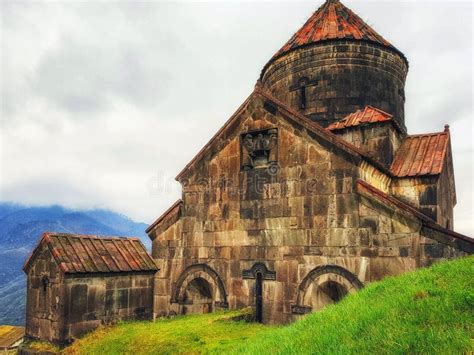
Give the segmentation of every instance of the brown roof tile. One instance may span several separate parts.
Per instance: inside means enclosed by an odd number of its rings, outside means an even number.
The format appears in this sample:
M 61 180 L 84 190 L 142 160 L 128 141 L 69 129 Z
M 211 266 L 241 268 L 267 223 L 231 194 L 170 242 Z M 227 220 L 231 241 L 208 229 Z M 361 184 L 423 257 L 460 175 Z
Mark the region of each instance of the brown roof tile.
M 396 155 L 390 169 L 393 175 L 397 177 L 411 177 L 429 175 L 437 175 L 442 172 L 444 161 L 449 145 L 449 131 L 447 131 L 437 133 L 417 135 L 408 136 L 397 151 Z
M 138 238 L 108 237 L 104 237 L 59 233 L 50 233 L 48 232 L 43 234 L 39 244 L 26 262 L 23 268 L 25 271 L 33 261 L 37 251 L 42 245 L 47 244 L 53 256 L 61 269 L 65 273 L 97 273 L 120 272 L 147 271 L 155 271 L 159 270 L 141 242 Z
M 2 325 L 0 328 L 0 350 L 6 350 L 14 347 L 16 343 L 17 343 L 24 337 L 25 331 L 25 327 L 10 326 L 6 325 Z
M 328 126 L 327 129 L 333 131 L 351 127 L 357 126 L 362 124 L 371 123 L 383 122 L 392 120 L 392 115 L 377 108 L 371 106 L 367 106 L 362 110 L 358 110 L 350 114 L 343 119 Z
M 288 52 L 303 46 L 329 40 L 352 39 L 370 42 L 389 48 L 398 52 L 404 58 L 403 54 L 399 51 L 367 24 L 356 14 L 337 0 L 327 0 L 306 22 L 290 39 L 273 57 L 271 61 L 276 58 Z

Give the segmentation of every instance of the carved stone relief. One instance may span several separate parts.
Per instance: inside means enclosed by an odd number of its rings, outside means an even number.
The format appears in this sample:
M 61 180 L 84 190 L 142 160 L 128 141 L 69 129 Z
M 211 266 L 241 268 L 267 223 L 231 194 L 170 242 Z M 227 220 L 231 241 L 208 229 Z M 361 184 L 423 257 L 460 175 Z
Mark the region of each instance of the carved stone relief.
M 278 155 L 278 130 L 274 128 L 265 130 L 249 132 L 242 134 L 241 139 L 242 163 L 242 170 L 250 170 L 255 168 L 266 167 L 277 163 Z

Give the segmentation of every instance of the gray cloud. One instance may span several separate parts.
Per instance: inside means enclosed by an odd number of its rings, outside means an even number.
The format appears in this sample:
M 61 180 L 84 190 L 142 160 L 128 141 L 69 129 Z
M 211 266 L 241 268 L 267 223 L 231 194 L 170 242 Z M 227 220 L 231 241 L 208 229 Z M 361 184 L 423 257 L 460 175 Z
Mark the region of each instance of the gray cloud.
M 119 100 L 128 100 L 137 105 L 153 105 L 164 98 L 167 92 L 166 88 L 169 87 L 169 76 L 165 70 L 159 67 L 159 63 L 148 60 L 142 53 L 126 43 L 121 43 L 115 48 L 98 44 L 85 43 L 73 38 L 62 38 L 59 46 L 56 50 L 49 53 L 41 60 L 34 79 L 34 90 L 36 94 L 72 113 L 89 113 L 93 111 L 105 110 L 108 106 L 108 101 L 115 97 Z

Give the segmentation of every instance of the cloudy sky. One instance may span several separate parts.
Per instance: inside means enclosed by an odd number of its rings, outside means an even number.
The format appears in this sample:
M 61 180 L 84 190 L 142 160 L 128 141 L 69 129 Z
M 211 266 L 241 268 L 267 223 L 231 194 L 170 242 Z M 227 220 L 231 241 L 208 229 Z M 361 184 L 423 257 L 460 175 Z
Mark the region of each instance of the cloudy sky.
M 149 223 L 181 195 L 174 177 L 227 119 L 250 93 L 263 65 L 305 21 L 322 1 L 240 2 L 148 2 L 74 1 L 69 2 L 3 1 L 1 5 L 1 69 L 0 200 L 38 205 L 59 204 L 75 208 L 109 208 Z M 406 122 L 410 133 L 441 131 L 445 122 L 451 125 L 458 204 L 455 210 L 455 226 L 458 231 L 474 236 L 473 215 L 474 154 L 472 112 L 472 34 L 473 7 L 471 2 L 439 1 L 347 1 L 343 2 L 407 55 L 410 63 L 406 94 Z

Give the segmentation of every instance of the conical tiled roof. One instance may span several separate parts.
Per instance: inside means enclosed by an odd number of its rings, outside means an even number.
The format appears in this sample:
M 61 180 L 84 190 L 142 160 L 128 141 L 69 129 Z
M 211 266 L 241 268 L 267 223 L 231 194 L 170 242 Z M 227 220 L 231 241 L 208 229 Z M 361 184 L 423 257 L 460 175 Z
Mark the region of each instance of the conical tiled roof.
M 274 56 L 272 60 L 288 52 L 300 47 L 324 41 L 350 39 L 365 41 L 377 44 L 395 50 L 403 56 L 404 55 L 380 35 L 353 12 L 337 0 L 327 0 L 307 21 Z

